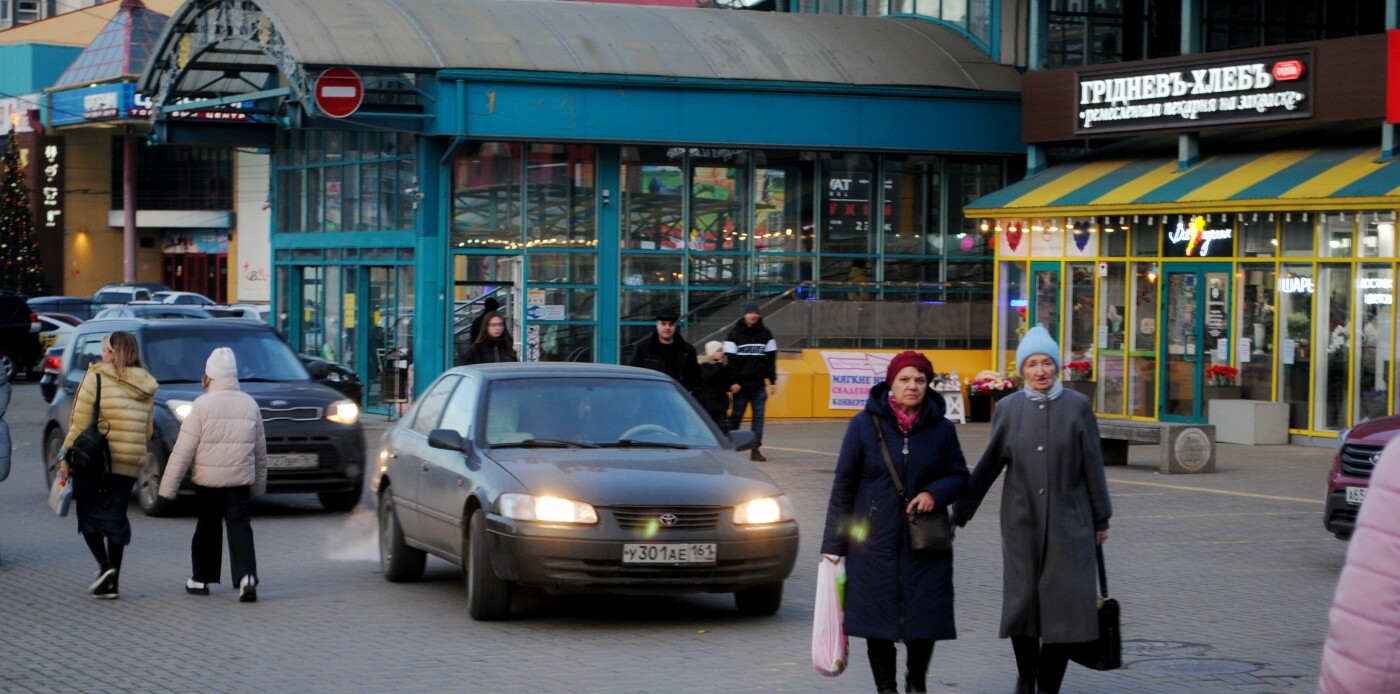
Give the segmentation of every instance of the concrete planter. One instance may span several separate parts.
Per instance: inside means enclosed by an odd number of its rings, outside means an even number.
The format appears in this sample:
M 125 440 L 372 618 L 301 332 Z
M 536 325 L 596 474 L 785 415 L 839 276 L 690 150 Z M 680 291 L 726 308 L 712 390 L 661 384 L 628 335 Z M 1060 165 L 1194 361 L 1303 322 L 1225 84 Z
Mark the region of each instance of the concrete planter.
M 1287 403 L 1249 400 L 1234 400 L 1224 399 L 1211 403 L 1209 414 L 1209 423 L 1215 426 L 1217 442 L 1251 445 L 1275 445 L 1288 443 L 1288 419 L 1289 409 Z

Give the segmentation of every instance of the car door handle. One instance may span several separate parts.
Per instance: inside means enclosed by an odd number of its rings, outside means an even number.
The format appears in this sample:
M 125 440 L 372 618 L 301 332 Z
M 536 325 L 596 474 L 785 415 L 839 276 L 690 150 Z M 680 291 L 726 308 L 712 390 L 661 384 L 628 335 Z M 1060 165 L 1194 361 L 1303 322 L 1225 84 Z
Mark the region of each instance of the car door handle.
M 425 473 L 429 471 L 429 465 L 425 463 L 421 463 L 420 466 L 420 470 Z

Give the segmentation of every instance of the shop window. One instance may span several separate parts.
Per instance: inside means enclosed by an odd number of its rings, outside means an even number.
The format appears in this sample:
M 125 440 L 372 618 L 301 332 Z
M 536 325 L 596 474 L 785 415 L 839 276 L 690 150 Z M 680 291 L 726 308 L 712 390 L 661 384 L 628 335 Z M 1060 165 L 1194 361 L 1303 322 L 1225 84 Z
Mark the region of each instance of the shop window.
M 1393 343 L 1392 312 L 1394 301 L 1394 270 L 1389 264 L 1381 265 L 1368 264 L 1360 266 L 1355 286 L 1354 312 L 1360 327 L 1355 336 L 1356 346 L 1352 399 L 1353 421 L 1360 421 L 1388 415 L 1390 403 L 1390 373 L 1394 356 Z
M 1152 418 L 1156 416 L 1157 348 L 1159 328 L 1158 289 L 1160 270 L 1156 263 L 1148 262 L 1132 263 L 1133 279 L 1133 290 L 1128 317 L 1128 341 L 1129 347 L 1128 370 L 1128 412 L 1131 416 Z
M 1314 222 L 1312 213 L 1306 212 L 1285 212 L 1280 225 L 1280 235 L 1281 255 L 1285 257 L 1308 257 L 1313 255 L 1314 241 Z
M 1351 287 L 1352 267 L 1348 265 L 1324 265 L 1319 267 L 1317 287 L 1317 315 L 1312 327 L 1316 361 L 1313 372 L 1313 429 L 1323 431 L 1336 431 L 1347 426 L 1348 365 L 1352 349 L 1353 327 L 1351 320 Z
M 1174 219 L 1169 219 L 1165 214 L 1161 219 L 1161 226 L 1155 223 L 1141 224 L 1129 226 L 1123 217 L 1104 217 L 1101 231 L 1105 232 L 1112 227 L 1118 230 L 1110 233 L 1121 233 L 1129 236 L 1132 255 L 1136 257 L 1156 257 L 1162 255 L 1161 228 L 1174 225 L 1178 222 L 1185 220 L 1180 214 Z
M 589 248 L 595 245 L 597 236 L 595 198 L 595 147 L 588 145 L 530 144 L 526 156 L 526 234 L 530 247 Z
M 813 277 L 814 258 L 785 256 L 762 255 L 758 257 L 753 272 L 753 280 L 754 284 L 792 285 L 802 282 L 810 281 Z
M 1240 264 L 1237 271 L 1238 284 L 1235 294 L 1238 298 L 1236 359 L 1239 370 L 1239 384 L 1246 399 L 1266 401 L 1274 401 L 1273 358 L 1274 352 L 1276 305 L 1276 268 L 1272 263 Z
M 1097 346 L 1097 359 L 1092 374 L 1098 388 L 1098 411 L 1111 414 L 1122 414 L 1124 410 L 1126 351 L 1124 347 L 1128 309 L 1125 301 L 1126 293 L 1126 264 L 1121 262 L 1105 262 L 1105 274 L 1100 278 L 1097 299 L 1097 324 L 1100 335 Z
M 1330 212 L 1321 214 L 1318 226 L 1318 255 L 1322 257 L 1350 257 L 1354 256 L 1353 240 L 1356 215 L 1352 214 Z
M 1273 257 L 1278 253 L 1277 224 L 1274 213 L 1241 213 L 1237 215 L 1239 235 L 1243 242 L 1238 255 L 1246 257 Z
M 873 223 L 877 190 L 872 184 L 875 179 L 874 163 L 870 155 L 862 153 L 823 154 L 823 180 L 821 252 L 826 253 L 866 254 L 875 250 Z
M 621 198 L 623 224 L 622 237 L 624 248 L 651 250 L 683 250 L 686 233 L 684 219 L 685 176 L 682 166 L 683 155 L 671 157 L 665 147 L 624 147 L 621 172 L 622 188 Z
M 745 256 L 737 256 L 710 254 L 694 254 L 689 257 L 689 275 L 688 280 L 690 285 L 725 287 L 733 287 L 745 283 L 748 275 L 749 258 Z
M 1030 327 L 1029 312 L 1029 300 L 1027 276 L 1028 269 L 1026 262 L 1014 262 L 1002 261 L 999 268 L 997 297 L 1000 304 L 994 314 L 997 321 L 998 348 L 1001 352 L 999 363 L 1015 368 L 1015 353 L 1022 335 Z
M 517 248 L 521 242 L 521 145 L 517 143 L 487 142 L 474 142 L 466 144 L 452 163 L 451 246 L 458 249 Z
M 156 147 L 137 145 L 136 150 L 136 170 L 138 174 L 136 201 L 138 210 L 233 210 L 234 150 L 226 148 L 175 146 L 168 145 Z M 111 142 L 111 210 L 124 209 L 123 137 L 112 137 Z
M 625 321 L 641 321 L 654 323 L 656 312 L 662 308 L 680 309 L 681 296 L 675 289 L 641 289 L 623 288 L 620 299 L 620 309 L 621 319 Z M 629 330 L 638 326 L 624 326 L 624 331 Z M 624 344 L 629 344 L 625 339 L 626 333 L 624 332 Z
M 946 225 L 942 246 L 943 254 L 950 258 L 991 256 L 993 235 L 988 231 L 983 230 L 980 220 L 965 218 L 962 211 L 972 201 L 1001 189 L 1005 185 L 1006 169 L 1004 161 L 965 161 L 952 159 L 947 162 L 947 181 Z
M 1390 258 L 1396 256 L 1396 215 L 1394 211 L 1365 213 L 1360 220 L 1360 257 L 1377 257 Z
M 760 252 L 800 253 L 814 251 L 815 229 L 814 215 L 816 190 L 815 167 L 816 154 L 808 152 L 758 151 L 755 155 L 755 172 L 753 184 L 755 248 Z
M 941 161 L 938 157 L 886 155 L 884 159 L 884 187 L 883 216 L 884 250 L 886 254 L 919 255 L 937 251 L 937 242 L 940 219 L 939 210 Z
M 530 284 L 574 284 L 597 285 L 597 255 L 592 253 L 531 252 L 527 254 L 528 280 Z
M 1306 429 L 1308 425 L 1309 380 L 1315 340 L 1310 329 L 1312 319 L 1313 299 L 1316 291 L 1312 266 L 1308 264 L 1284 264 L 1281 268 L 1276 287 L 1278 309 L 1276 318 L 1280 349 L 1279 360 L 1280 400 L 1289 405 L 1289 427 L 1296 429 Z
M 1112 257 L 1123 257 L 1127 255 L 1129 235 L 1112 226 L 1098 224 L 1095 218 L 1086 219 L 1095 230 L 1100 244 L 1100 251 L 1103 256 Z M 1153 225 L 1156 217 L 1145 218 L 1149 227 Z

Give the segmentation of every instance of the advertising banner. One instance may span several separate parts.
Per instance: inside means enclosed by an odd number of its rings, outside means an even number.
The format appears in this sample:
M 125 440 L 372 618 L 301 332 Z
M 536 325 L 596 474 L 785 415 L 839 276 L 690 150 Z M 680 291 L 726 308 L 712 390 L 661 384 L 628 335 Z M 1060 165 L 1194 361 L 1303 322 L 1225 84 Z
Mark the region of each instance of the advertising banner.
M 860 410 L 864 408 L 872 387 L 885 379 L 885 373 L 896 352 L 879 353 L 865 352 L 834 352 L 822 351 L 821 355 L 830 375 L 830 382 L 828 398 L 828 408 L 834 410 Z

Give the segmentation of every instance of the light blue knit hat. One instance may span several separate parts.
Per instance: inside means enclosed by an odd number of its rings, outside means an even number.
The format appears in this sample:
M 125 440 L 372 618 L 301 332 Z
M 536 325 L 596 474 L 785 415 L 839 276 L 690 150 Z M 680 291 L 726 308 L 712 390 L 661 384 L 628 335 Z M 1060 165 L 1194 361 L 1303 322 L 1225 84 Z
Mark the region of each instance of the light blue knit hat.
M 1016 367 L 1019 372 L 1028 358 L 1037 354 L 1044 354 L 1050 356 L 1056 365 L 1057 369 L 1061 367 L 1061 355 L 1060 348 L 1046 328 L 1040 324 L 1028 330 L 1022 338 L 1016 353 Z

